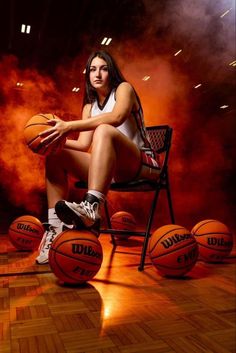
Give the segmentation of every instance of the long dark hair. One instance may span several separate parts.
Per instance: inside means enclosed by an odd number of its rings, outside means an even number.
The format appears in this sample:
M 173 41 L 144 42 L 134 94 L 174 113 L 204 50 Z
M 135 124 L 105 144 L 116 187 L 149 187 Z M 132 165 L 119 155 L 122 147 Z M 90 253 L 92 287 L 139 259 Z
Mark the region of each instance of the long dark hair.
M 117 65 L 114 59 L 108 52 L 100 50 L 101 51 L 96 51 L 92 53 L 88 59 L 86 66 L 85 77 L 85 89 L 84 93 L 83 106 L 88 103 L 90 103 L 94 102 L 97 98 L 97 92 L 92 86 L 90 82 L 90 78 L 89 76 L 91 63 L 94 58 L 98 57 L 102 59 L 107 63 L 109 76 L 110 89 L 117 88 L 121 82 L 127 82 Z M 141 103 L 139 98 L 136 92 L 135 93 L 136 95 L 141 108 Z

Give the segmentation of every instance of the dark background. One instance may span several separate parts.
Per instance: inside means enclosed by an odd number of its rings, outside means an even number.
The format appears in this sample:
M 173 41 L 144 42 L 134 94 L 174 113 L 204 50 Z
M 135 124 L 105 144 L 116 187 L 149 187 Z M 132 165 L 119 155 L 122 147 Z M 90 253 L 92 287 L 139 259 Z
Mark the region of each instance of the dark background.
M 146 125 L 159 124 L 170 124 L 174 129 L 173 144 L 170 159 L 171 184 L 177 223 L 190 228 L 196 223 L 204 219 L 214 218 L 224 222 L 235 232 L 235 77 L 236 66 L 230 63 L 236 60 L 235 45 L 235 1 L 193 0 L 76 0 L 58 1 L 0 0 L 0 7 L 0 171 L 0 228 L 7 227 L 12 218 L 26 213 L 33 214 L 44 220 L 47 210 L 44 182 L 44 160 L 27 149 L 22 138 L 22 131 L 25 123 L 33 115 L 39 112 L 53 112 L 65 119 L 80 118 L 83 90 L 83 72 L 88 55 L 94 50 L 105 49 L 113 54 L 127 79 L 134 85 L 143 103 Z M 127 202 L 124 196 L 111 196 L 112 210 L 131 210 L 138 219 L 142 221 L 148 196 L 144 195 L 136 203 L 130 194 Z M 156 225 L 169 223 L 163 195 L 157 216 Z M 32 26 L 30 34 L 21 33 L 21 23 Z M 113 38 L 109 46 L 100 45 L 104 36 Z M 78 194 L 72 189 L 71 198 L 76 198 Z M 77 93 L 72 91 L 73 87 L 81 88 Z M 150 76 L 150 80 L 144 81 L 143 76 Z M 180 55 L 173 55 L 181 49 Z M 193 88 L 200 83 L 200 88 Z

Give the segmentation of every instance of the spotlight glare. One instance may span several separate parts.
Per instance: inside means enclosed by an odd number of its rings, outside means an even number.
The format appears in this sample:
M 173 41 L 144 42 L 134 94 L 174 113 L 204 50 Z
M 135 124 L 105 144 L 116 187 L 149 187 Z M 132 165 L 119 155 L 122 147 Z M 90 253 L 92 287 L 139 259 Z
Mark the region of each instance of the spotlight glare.
M 113 38 L 104 37 L 101 43 L 101 45 L 107 45 L 107 46 L 111 43 L 112 39 Z
M 146 81 L 150 79 L 150 76 L 145 76 L 141 79 L 144 81 Z
M 107 43 L 106 41 L 106 45 L 109 45 L 112 40 L 112 38 L 108 38 Z
M 76 92 L 76 93 L 81 89 L 78 87 L 74 87 L 72 90 L 72 92 Z
M 21 33 L 25 33 L 26 26 L 27 25 L 23 24 L 21 26 Z
M 174 56 L 176 56 L 182 52 L 182 49 L 181 49 L 175 53 Z
M 199 88 L 202 84 L 200 83 L 195 86 L 194 87 L 195 89 Z
M 225 109 L 229 107 L 229 105 L 224 105 L 220 106 L 220 109 Z
M 235 60 L 230 63 L 228 64 L 231 66 L 236 66 L 236 60 Z
M 101 43 L 103 46 L 107 40 L 107 37 L 104 37 Z
M 31 29 L 31 26 L 29 25 L 22 24 L 21 27 L 21 33 L 25 33 L 29 34 Z
M 232 9 L 231 7 L 230 9 L 229 9 L 223 13 L 220 17 L 222 18 L 229 13 Z

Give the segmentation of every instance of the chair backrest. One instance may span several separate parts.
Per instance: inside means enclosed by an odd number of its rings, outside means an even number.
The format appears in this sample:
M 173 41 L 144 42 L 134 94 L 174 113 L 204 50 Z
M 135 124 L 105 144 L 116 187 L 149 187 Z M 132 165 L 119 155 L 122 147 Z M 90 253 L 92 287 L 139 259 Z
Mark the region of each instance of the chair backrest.
M 172 137 L 172 133 L 173 129 L 170 126 L 166 125 L 160 125 L 158 126 L 150 126 L 146 128 L 147 134 L 147 136 L 153 150 L 159 154 L 163 155 L 162 162 L 162 167 L 163 171 L 165 171 L 167 167 L 167 165 L 169 154 L 171 143 Z
M 169 145 L 171 141 L 172 128 L 171 128 L 167 125 L 161 125 L 157 126 L 152 126 L 146 127 L 146 128 L 148 139 L 150 143 L 153 150 L 158 153 L 161 153 L 168 150 L 169 149 Z
M 149 141 L 151 146 L 154 151 L 160 154 L 164 153 L 165 155 L 164 159 L 165 159 L 167 164 L 171 143 L 172 137 L 172 133 L 173 129 L 168 125 L 159 125 L 157 126 L 149 126 L 146 128 L 148 140 Z

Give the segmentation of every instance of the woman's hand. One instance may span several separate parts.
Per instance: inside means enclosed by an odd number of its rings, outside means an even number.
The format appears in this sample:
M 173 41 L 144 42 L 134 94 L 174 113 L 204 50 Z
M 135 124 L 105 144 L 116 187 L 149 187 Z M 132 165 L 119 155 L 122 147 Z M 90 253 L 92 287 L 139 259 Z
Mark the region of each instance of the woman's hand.
M 42 138 L 41 143 L 41 145 L 45 146 L 49 146 L 55 143 L 58 143 L 65 139 L 67 134 L 70 132 L 70 126 L 69 122 L 64 121 L 58 118 L 48 120 L 47 124 L 52 126 L 54 126 L 40 133 L 40 137 Z

